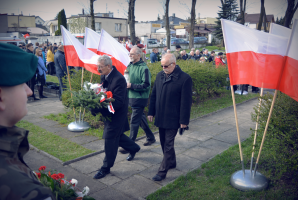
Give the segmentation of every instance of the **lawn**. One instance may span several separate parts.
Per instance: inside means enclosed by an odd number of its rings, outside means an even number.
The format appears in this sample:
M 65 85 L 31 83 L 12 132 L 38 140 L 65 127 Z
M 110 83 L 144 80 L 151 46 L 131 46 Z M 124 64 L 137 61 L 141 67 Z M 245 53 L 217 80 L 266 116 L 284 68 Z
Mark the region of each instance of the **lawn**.
M 46 81 L 48 82 L 59 83 L 57 76 L 47 75 L 46 76 Z
M 275 175 L 274 170 L 276 163 L 271 159 L 261 159 L 258 170 L 269 179 L 269 185 L 268 189 L 260 192 L 255 192 L 251 191 L 247 192 L 243 192 L 236 189 L 231 186 L 229 181 L 232 174 L 241 169 L 238 144 L 233 146 L 221 154 L 215 157 L 208 162 L 203 164 L 199 169 L 187 173 L 187 175 L 178 177 L 175 181 L 162 188 L 154 193 L 150 194 L 147 198 L 149 200 L 178 200 L 215 199 L 231 199 L 235 200 L 239 199 L 271 199 L 298 199 L 298 177 L 291 174 L 278 178 Z M 253 138 L 251 137 L 242 143 L 243 154 L 244 156 L 245 168 L 249 169 Z M 269 149 L 262 151 L 262 158 L 267 157 Z
M 40 127 L 28 122 L 24 120 L 22 120 L 16 124 L 16 126 L 29 130 L 29 137 L 28 135 L 29 143 L 31 144 L 39 149 L 44 151 L 59 159 L 64 162 L 70 160 L 92 153 L 93 151 L 85 148 L 80 145 L 77 144 L 66 139 L 56 135 Z

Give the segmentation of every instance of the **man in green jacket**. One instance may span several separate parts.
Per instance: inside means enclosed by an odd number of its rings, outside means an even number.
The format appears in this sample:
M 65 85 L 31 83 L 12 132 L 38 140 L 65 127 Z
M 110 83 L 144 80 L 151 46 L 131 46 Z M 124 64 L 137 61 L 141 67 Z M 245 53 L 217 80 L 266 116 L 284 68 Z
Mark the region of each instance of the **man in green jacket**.
M 17 127 L 14 125 L 26 115 L 28 111 L 26 106 L 28 97 L 32 95 L 32 91 L 25 83 L 35 76 L 37 65 L 37 58 L 35 55 L 27 53 L 17 47 L 10 44 L 6 44 L 0 43 L 0 58 L 1 62 L 0 69 L 0 200 L 19 200 L 23 199 L 38 200 L 50 200 L 55 199 L 49 187 L 44 187 L 39 181 L 37 177 L 23 160 L 24 155 L 29 151 L 28 135 L 29 131 Z
M 130 59 L 131 63 L 128 65 L 127 69 L 129 73 L 130 82 L 126 84 L 128 89 L 129 107 L 131 105 L 132 111 L 130 126 L 130 138 L 135 141 L 138 133 L 139 125 L 145 132 L 148 140 L 144 143 L 144 147 L 150 145 L 156 141 L 154 135 L 150 129 L 148 124 L 147 119 L 143 111 L 146 106 L 148 101 L 151 83 L 151 74 L 147 66 L 141 59 L 141 50 L 135 45 L 130 51 Z M 122 148 L 119 152 L 126 153 Z

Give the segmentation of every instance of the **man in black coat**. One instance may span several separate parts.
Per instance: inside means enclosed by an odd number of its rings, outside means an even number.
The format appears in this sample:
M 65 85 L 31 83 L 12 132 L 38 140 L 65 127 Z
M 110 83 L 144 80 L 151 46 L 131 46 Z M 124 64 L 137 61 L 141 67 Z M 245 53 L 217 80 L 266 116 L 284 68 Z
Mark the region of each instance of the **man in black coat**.
M 162 71 L 157 74 L 150 100 L 148 116 L 148 121 L 153 121 L 153 117 L 155 116 L 155 126 L 159 127 L 159 131 L 160 141 L 164 156 L 158 172 L 152 179 L 155 181 L 160 181 L 165 178 L 168 170 L 176 167 L 176 159 L 174 147 L 174 140 L 179 128 L 186 128 L 189 123 L 192 100 L 192 80 L 190 76 L 181 70 L 181 69 L 176 63 L 176 57 L 172 54 L 169 53 L 164 55 L 161 61 Z
M 106 108 L 96 109 L 92 109 L 91 112 L 94 115 L 99 112 L 106 118 L 111 118 L 104 120 L 104 128 L 103 139 L 105 139 L 105 157 L 103 161 L 103 165 L 96 175 L 95 174 L 94 179 L 99 179 L 104 177 L 110 173 L 110 169 L 114 164 L 117 155 L 118 147 L 120 146 L 130 152 L 129 156 L 127 158 L 128 161 L 131 161 L 135 155 L 140 149 L 139 145 L 138 145 L 127 136 L 123 133 L 129 129 L 127 116 L 128 110 L 128 103 L 127 86 L 126 81 L 124 77 L 116 68 L 112 66 L 112 62 L 109 56 L 104 55 L 99 57 L 97 65 L 98 66 L 98 70 L 102 76 L 101 77 L 101 83 L 103 84 L 103 88 L 107 88 L 107 91 L 111 91 L 115 100 L 112 104 L 115 111 L 114 115 Z
M 37 70 L 35 74 L 30 80 L 30 81 L 27 82 L 27 84 L 30 88 L 32 91 L 32 95 L 29 97 L 33 97 L 35 101 L 36 100 L 40 100 L 40 99 L 35 97 L 34 92 L 34 88 L 36 84 L 36 74 L 38 73 L 38 69 L 35 70 Z M 34 48 L 33 44 L 32 43 L 28 43 L 30 44 L 27 44 L 27 47 L 26 52 L 32 54 L 33 54 Z

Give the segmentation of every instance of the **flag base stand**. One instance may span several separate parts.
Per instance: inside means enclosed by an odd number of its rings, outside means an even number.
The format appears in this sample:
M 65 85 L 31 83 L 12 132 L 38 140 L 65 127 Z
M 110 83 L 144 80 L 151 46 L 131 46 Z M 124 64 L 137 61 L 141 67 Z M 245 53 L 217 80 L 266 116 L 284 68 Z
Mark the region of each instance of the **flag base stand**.
M 235 188 L 242 191 L 247 191 L 251 190 L 256 191 L 260 191 L 266 189 L 268 185 L 268 180 L 265 176 L 258 172 L 254 175 L 254 170 L 250 171 L 251 170 L 245 170 L 245 174 L 243 174 L 243 170 L 239 170 L 232 175 L 230 179 L 230 184 Z
M 243 91 L 241 90 L 237 90 L 236 89 L 235 94 L 243 95 L 247 95 L 249 93 L 246 91 L 241 92 Z
M 70 123 L 68 126 L 68 130 L 74 132 L 82 132 L 88 130 L 90 128 L 90 124 L 89 126 L 88 122 L 82 121 L 77 121 Z

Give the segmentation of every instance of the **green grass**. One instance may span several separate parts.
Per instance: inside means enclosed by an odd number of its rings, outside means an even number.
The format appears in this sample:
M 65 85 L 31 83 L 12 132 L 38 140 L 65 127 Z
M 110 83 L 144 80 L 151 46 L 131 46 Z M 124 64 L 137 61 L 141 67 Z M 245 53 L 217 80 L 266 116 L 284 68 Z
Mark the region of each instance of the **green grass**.
M 223 200 L 228 199 L 238 200 L 239 199 L 248 199 L 252 200 L 265 199 L 297 199 L 298 195 L 297 189 L 298 187 L 298 182 L 297 177 L 291 175 L 288 177 L 283 177 L 280 179 L 275 178 L 274 174 L 270 169 L 274 168 L 275 164 L 274 160 L 268 160 L 264 163 L 260 164 L 258 170 L 270 180 L 268 189 L 263 191 L 257 192 L 250 191 L 248 192 L 243 192 L 236 189 L 231 186 L 229 181 L 232 174 L 241 169 L 238 145 L 235 145 L 209 161 L 209 162 L 202 164 L 201 168 L 188 173 L 186 176 L 180 176 L 172 183 L 151 194 L 146 198 L 149 200 L 184 200 L 209 199 L 207 200 L 219 199 Z M 245 168 L 249 169 L 252 146 L 253 138 L 251 137 L 242 143 L 243 152 L 245 164 Z M 262 150 L 262 157 L 266 157 L 269 151 Z
M 28 122 L 29 121 L 22 120 L 16 124 L 16 126 L 29 130 L 29 143 L 41 150 L 46 152 L 59 159 L 64 162 L 70 160 L 92 153 L 93 151 L 85 148 L 80 145 L 77 144 L 66 139 L 56 135 L 40 127 Z
M 57 76 L 47 75 L 46 76 L 46 81 L 48 82 L 59 83 Z

